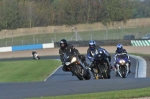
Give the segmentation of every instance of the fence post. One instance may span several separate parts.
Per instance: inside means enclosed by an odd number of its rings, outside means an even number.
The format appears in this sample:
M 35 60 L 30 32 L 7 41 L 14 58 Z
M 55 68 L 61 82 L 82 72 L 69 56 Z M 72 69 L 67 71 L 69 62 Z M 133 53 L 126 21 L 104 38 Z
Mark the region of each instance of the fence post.
M 91 41 L 92 39 L 92 33 L 91 35 Z
M 22 46 L 23 44 L 23 39 L 22 41 Z
M 56 34 L 58 31 L 57 29 L 56 29 L 54 29 L 54 40 L 56 43 L 56 37 L 57 39 Z
M 54 43 L 53 37 L 51 43 Z
M 35 37 L 35 33 L 34 35 L 35 32 L 33 30 L 33 44 L 37 43 L 36 42 Z
M 108 26 L 106 26 L 106 40 L 108 40 Z
M 93 31 L 92 27 L 88 27 L 90 28 L 91 36 L 91 41 L 93 38 Z
M 7 46 L 7 41 L 5 42 L 6 44 L 6 48 Z
M 38 37 L 37 39 L 37 45 L 38 43 Z
M 119 35 L 119 39 L 121 39 L 120 34 L 121 32 L 120 31 L 121 27 L 119 25 L 118 29 Z
M 13 31 L 12 34 L 12 47 L 14 45 L 13 42 Z

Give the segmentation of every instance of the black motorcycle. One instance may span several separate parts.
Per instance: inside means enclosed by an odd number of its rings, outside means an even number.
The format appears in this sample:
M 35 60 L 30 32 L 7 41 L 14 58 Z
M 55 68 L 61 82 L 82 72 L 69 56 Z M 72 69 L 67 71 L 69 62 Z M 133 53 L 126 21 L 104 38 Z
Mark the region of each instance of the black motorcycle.
M 105 53 L 101 50 L 96 50 L 95 54 L 94 55 L 94 59 L 92 63 L 93 65 L 94 63 L 93 71 L 94 69 L 95 79 L 110 79 L 111 75 L 110 77 L 110 71 L 107 58 L 106 54 L 103 54 Z
M 78 56 L 79 55 L 74 55 L 70 53 L 64 53 L 64 60 L 66 67 L 67 65 L 68 71 L 69 69 L 72 73 L 73 74 L 80 80 L 86 79 L 84 80 L 89 80 L 91 77 L 89 70 L 90 69 L 85 68 L 84 64 L 81 62 Z

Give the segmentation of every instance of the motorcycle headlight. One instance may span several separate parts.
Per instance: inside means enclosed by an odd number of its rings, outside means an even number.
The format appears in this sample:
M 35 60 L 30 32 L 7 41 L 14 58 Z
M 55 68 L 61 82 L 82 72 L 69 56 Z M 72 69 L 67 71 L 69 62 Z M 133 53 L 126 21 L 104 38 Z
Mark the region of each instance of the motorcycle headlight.
M 73 57 L 71 61 L 71 63 L 75 62 L 77 60 L 76 57 Z
M 70 65 L 70 62 L 67 62 L 64 64 L 69 65 Z
M 120 60 L 119 62 L 120 64 L 124 64 L 125 62 L 125 60 Z

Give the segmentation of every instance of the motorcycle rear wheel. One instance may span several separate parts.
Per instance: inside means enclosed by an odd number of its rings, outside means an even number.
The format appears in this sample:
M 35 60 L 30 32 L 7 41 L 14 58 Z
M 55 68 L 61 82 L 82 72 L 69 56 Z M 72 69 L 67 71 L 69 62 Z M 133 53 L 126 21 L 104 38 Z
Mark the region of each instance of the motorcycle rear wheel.
M 87 72 L 85 76 L 84 77 L 85 80 L 89 80 L 91 77 L 90 73 L 87 69 L 86 73 Z

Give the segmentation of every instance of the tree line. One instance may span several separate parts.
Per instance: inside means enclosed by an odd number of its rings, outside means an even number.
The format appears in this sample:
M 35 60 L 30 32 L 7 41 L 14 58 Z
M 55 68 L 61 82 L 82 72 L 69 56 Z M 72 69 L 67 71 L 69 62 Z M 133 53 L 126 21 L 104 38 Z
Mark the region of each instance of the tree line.
M 55 25 L 72 25 L 82 23 L 86 23 L 101 22 L 105 25 L 112 23 L 115 21 L 124 21 L 124 22 L 129 19 L 136 18 L 150 17 L 150 0 L 146 0 L 142 2 L 137 0 L 0 0 L 0 30 L 3 29 L 8 29 L 25 28 L 42 26 Z

